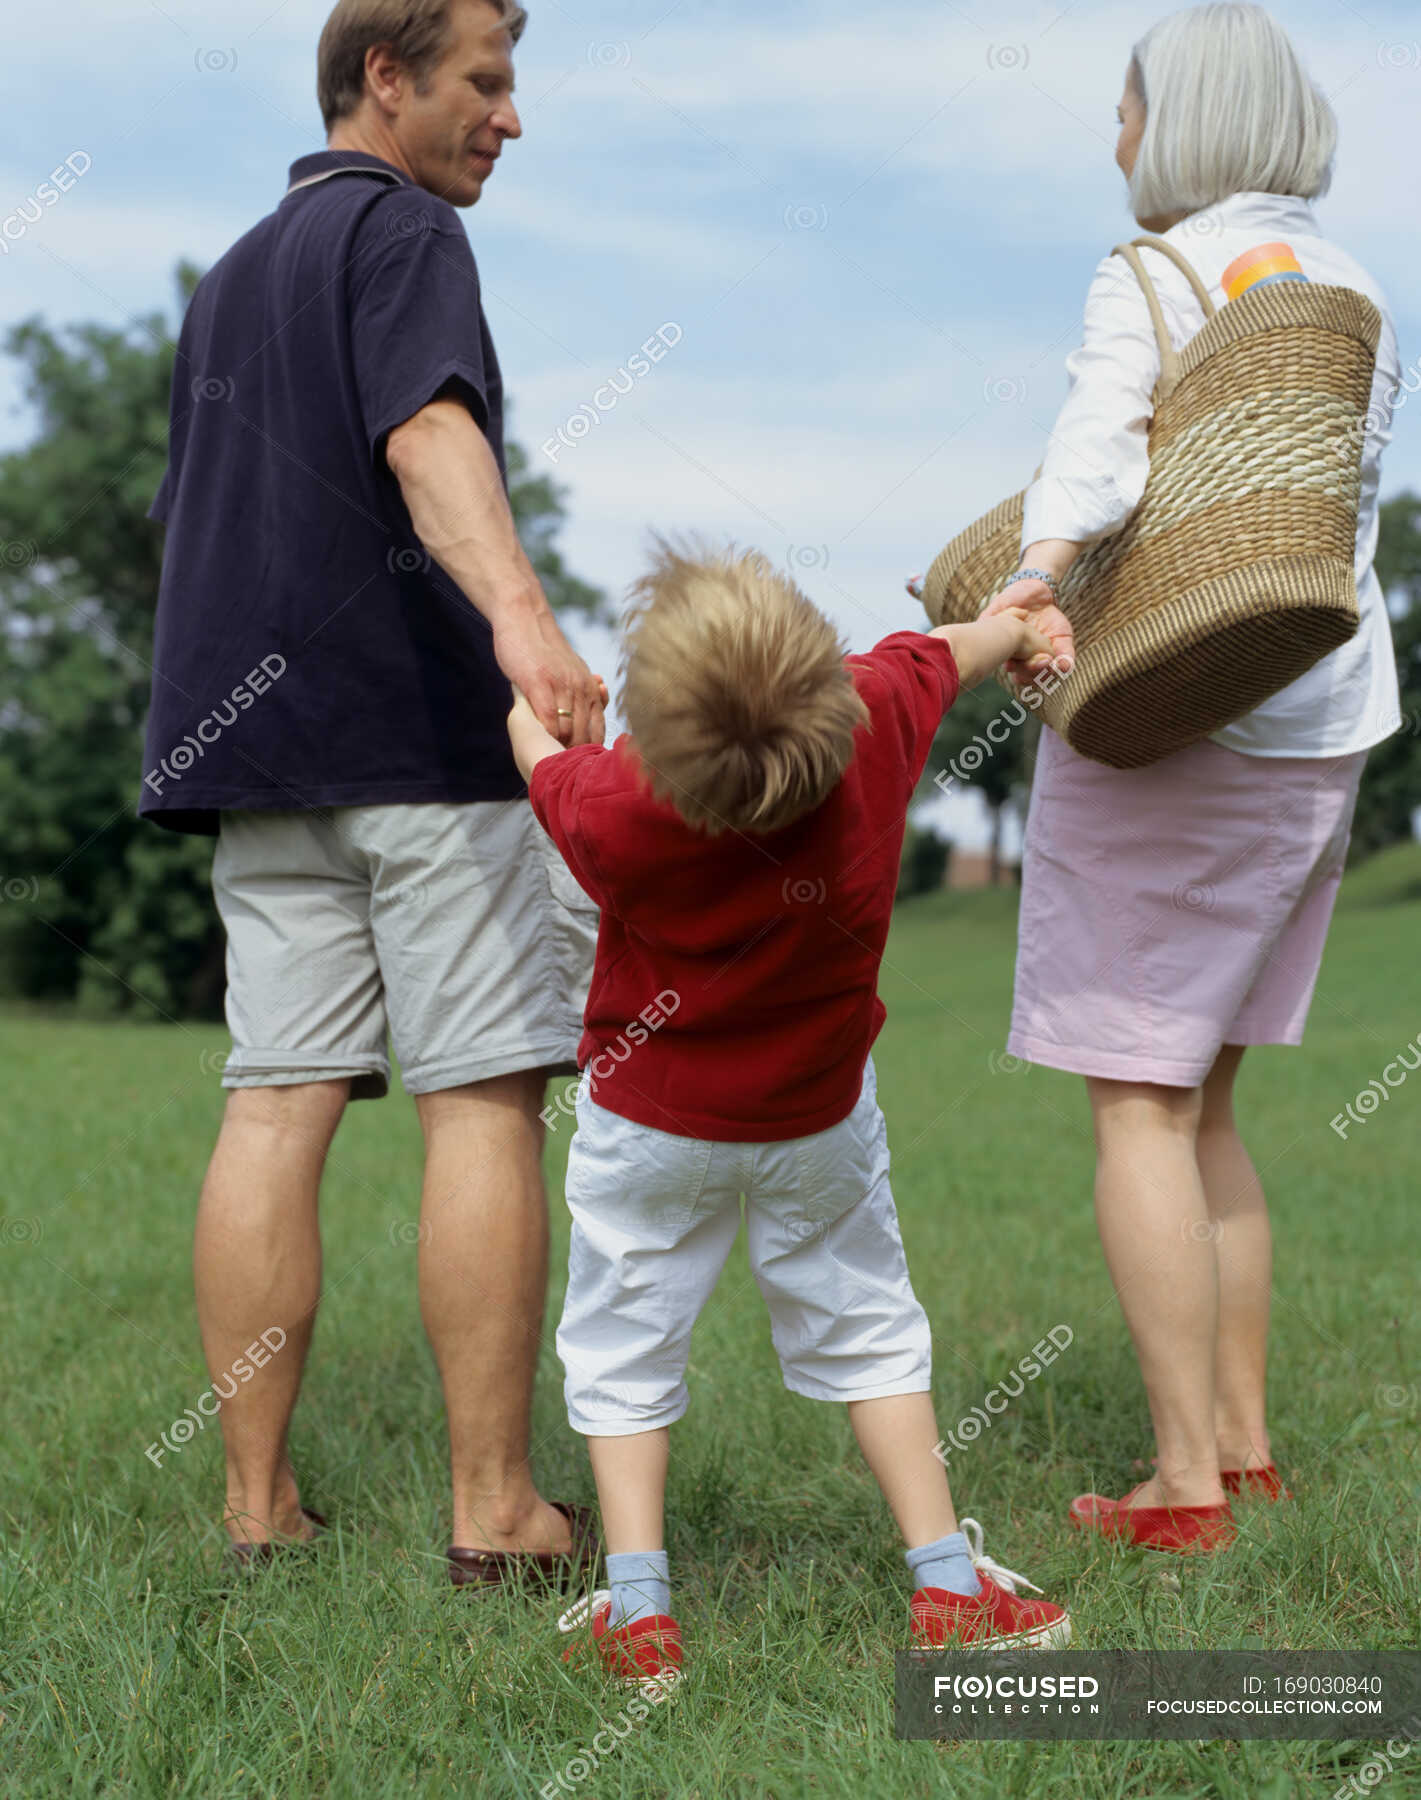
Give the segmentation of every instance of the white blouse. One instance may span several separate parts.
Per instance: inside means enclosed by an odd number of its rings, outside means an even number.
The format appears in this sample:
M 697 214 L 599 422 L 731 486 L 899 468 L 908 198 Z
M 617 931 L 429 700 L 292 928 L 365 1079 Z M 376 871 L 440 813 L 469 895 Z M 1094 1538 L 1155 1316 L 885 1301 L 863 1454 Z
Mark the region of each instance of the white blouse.
M 1382 328 L 1364 448 L 1355 563 L 1361 620 L 1357 634 L 1249 714 L 1213 734 L 1214 741 L 1247 754 L 1280 757 L 1336 757 L 1371 747 L 1397 731 L 1401 721 L 1395 660 L 1385 599 L 1372 564 L 1377 544 L 1380 458 L 1391 436 L 1392 411 L 1401 382 L 1396 333 L 1383 294 L 1369 273 L 1321 234 L 1313 207 L 1299 198 L 1245 191 L 1190 216 L 1164 234 L 1194 266 L 1218 307 L 1227 303 L 1218 278 L 1234 259 L 1257 244 L 1280 240 L 1291 245 L 1308 280 L 1353 288 L 1371 299 L 1382 312 Z M 1086 542 L 1121 529 L 1144 493 L 1149 467 L 1147 434 L 1161 361 L 1144 296 L 1123 258 L 1108 255 L 1098 267 L 1086 301 L 1083 344 L 1066 360 L 1070 387 L 1037 478 L 1027 493 L 1023 546 L 1048 538 Z M 1180 349 L 1204 323 L 1203 310 L 1181 272 L 1158 252 L 1143 250 L 1172 341 Z

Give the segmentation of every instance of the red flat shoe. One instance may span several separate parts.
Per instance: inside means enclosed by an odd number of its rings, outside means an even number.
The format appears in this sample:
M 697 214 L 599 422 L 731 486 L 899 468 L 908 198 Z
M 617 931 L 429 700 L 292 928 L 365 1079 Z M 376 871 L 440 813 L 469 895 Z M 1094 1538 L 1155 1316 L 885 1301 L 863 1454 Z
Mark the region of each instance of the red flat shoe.
M 679 1623 L 670 1615 L 656 1615 L 608 1630 L 612 1599 L 608 1590 L 598 1590 L 570 1607 L 558 1620 L 558 1630 L 566 1634 L 584 1629 L 590 1616 L 590 1642 L 603 1668 L 623 1685 L 664 1697 L 658 1690 L 670 1690 L 681 1677 L 683 1653 Z M 564 1652 L 563 1662 L 577 1662 L 587 1639 Z
M 1237 1534 L 1229 1503 L 1204 1506 L 1133 1506 L 1093 1494 L 1079 1495 L 1070 1506 L 1071 1524 L 1082 1530 L 1095 1530 L 1107 1537 L 1142 1547 L 1181 1553 L 1205 1553 L 1224 1548 Z
M 1284 1485 L 1275 1464 L 1270 1464 L 1264 1467 L 1255 1467 L 1242 1470 L 1220 1470 L 1220 1480 L 1230 1494 L 1256 1497 L 1272 1501 L 1292 1500 L 1293 1495 Z

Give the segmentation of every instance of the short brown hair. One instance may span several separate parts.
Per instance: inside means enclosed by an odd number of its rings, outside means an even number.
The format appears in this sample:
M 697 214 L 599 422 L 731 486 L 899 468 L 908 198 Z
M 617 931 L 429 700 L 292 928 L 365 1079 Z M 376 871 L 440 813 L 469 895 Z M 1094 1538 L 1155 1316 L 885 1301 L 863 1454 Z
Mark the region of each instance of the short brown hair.
M 446 53 L 449 45 L 451 0 L 338 0 L 322 31 L 318 51 L 318 99 L 327 132 L 358 108 L 365 92 L 365 59 L 370 48 L 387 43 L 421 88 Z M 502 16 L 515 43 L 521 38 L 528 15 L 515 0 L 482 0 Z
M 760 552 L 711 551 L 693 543 L 683 548 L 656 538 L 654 566 L 634 585 L 623 662 L 622 708 L 654 793 L 670 802 L 688 823 L 713 835 L 725 829 L 766 834 L 783 828 L 823 803 L 852 759 L 854 732 L 868 718 L 834 628 L 790 579 L 776 571 Z

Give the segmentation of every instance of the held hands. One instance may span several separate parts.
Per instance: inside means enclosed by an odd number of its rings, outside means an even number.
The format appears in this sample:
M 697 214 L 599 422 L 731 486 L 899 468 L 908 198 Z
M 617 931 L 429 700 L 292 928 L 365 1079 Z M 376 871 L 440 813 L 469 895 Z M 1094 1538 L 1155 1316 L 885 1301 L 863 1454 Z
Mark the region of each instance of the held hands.
M 1015 654 L 1007 659 L 1008 672 L 1019 685 L 1025 685 L 1053 665 L 1063 676 L 1074 665 L 1075 647 L 1071 623 L 1057 604 L 1049 586 L 1043 581 L 1024 579 L 1010 584 L 991 600 L 979 619 L 979 623 L 1008 614 L 1027 617 L 1047 644 L 1024 654 Z
M 1004 662 L 1019 685 L 1027 685 L 1052 665 L 1056 653 L 1053 641 L 1038 628 L 1034 617 L 1023 607 L 997 607 L 995 600 L 976 622 L 939 626 L 929 634 L 946 639 L 952 652 L 962 688 L 973 688 Z
M 550 611 L 519 614 L 494 628 L 494 652 L 499 668 L 522 696 L 531 716 L 553 738 L 556 747 L 604 742 L 607 687 L 600 677 L 593 675 L 565 638 Z M 510 730 L 519 709 L 510 714 Z
M 515 762 L 525 782 L 530 780 L 534 767 L 547 756 L 561 753 L 565 746 L 560 740 L 547 730 L 521 689 L 514 683 L 513 690 L 514 701 L 506 720 Z M 606 685 L 599 677 L 595 677 L 599 699 L 597 743 L 602 741 L 601 710 L 607 704 L 608 696 Z
M 1007 606 L 992 615 L 993 623 L 999 622 L 1011 632 L 1013 640 L 1009 654 L 1003 659 L 1019 685 L 1025 685 L 1050 667 L 1055 653 L 1055 645 L 1040 627 L 1038 621 L 1023 607 Z

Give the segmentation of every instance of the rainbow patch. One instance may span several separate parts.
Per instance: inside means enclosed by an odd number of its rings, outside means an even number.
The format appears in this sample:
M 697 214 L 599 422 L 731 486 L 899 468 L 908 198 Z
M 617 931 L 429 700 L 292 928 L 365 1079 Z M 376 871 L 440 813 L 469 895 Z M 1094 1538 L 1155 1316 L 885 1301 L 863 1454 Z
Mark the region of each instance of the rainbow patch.
M 1235 259 L 1223 272 L 1221 283 L 1228 300 L 1233 301 L 1253 287 L 1281 282 L 1303 282 L 1307 280 L 1291 246 L 1285 243 L 1270 243 L 1255 247 Z

